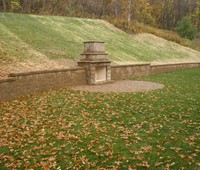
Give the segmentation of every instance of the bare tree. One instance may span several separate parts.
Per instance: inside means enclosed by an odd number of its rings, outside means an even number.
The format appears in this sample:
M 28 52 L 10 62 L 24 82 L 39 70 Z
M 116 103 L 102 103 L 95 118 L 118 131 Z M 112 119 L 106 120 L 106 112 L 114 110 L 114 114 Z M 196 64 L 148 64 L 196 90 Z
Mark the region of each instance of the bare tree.
M 103 2 L 101 9 L 100 7 L 99 18 L 100 20 L 104 14 L 105 11 L 107 6 L 109 5 L 110 2 L 111 4 L 111 0 L 103 0 L 103 1 L 102 4 Z
M 131 21 L 132 11 L 132 6 L 133 0 L 129 0 L 128 5 L 128 23 L 129 25 Z
M 5 0 L 3 0 L 3 4 L 4 12 L 6 12 L 6 4 Z
M 70 15 L 72 12 L 72 0 L 68 0 L 69 11 Z
M 119 0 L 117 0 L 113 1 L 115 2 L 115 17 L 119 16 L 118 15 L 118 10 L 119 4 Z

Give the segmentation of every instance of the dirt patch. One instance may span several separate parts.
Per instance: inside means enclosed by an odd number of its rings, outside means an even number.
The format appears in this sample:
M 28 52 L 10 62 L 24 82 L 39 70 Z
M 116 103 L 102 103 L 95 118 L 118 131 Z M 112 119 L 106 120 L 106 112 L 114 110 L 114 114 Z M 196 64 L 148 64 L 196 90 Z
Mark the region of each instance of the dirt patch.
M 160 89 L 164 88 L 164 85 L 157 83 L 145 81 L 138 81 L 124 80 L 122 81 L 115 81 L 114 83 L 99 85 L 86 85 L 71 87 L 71 89 L 76 90 L 88 91 L 93 92 L 101 92 L 106 93 L 113 92 L 117 93 L 130 92 L 145 92 L 153 90 Z

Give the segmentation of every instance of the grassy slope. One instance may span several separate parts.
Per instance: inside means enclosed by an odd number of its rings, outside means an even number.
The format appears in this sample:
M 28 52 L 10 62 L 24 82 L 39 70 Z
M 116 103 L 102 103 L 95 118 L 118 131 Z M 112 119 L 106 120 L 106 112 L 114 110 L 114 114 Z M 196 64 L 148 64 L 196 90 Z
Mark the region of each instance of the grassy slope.
M 200 60 L 200 53 L 190 49 L 154 36 L 150 34 L 141 34 L 133 36 L 127 34 L 117 29 L 105 21 L 99 20 L 84 19 L 48 16 L 39 16 L 18 14 L 6 13 L 0 13 L 0 64 L 4 61 L 22 61 L 26 59 L 36 59 L 40 57 L 53 58 L 66 58 L 71 59 L 78 58 L 83 49 L 82 41 L 95 40 L 101 40 L 106 42 L 106 49 L 109 54 L 110 59 L 117 61 L 145 61 L 149 62 L 157 60 L 165 60 L 173 58 L 181 59 L 185 57 L 196 60 Z
M 196 50 L 200 51 L 200 31 L 199 34 L 199 38 L 197 38 L 191 41 L 190 46 L 192 48 Z
M 163 83 L 166 87 L 162 90 L 158 90 L 146 93 L 123 93 L 119 94 L 111 93 L 106 94 L 72 91 L 65 89 L 61 89 L 57 91 L 51 91 L 23 98 L 23 99 L 5 103 L 0 105 L 0 169 L 33 169 L 39 169 L 39 167 L 44 167 L 42 169 L 68 169 L 140 169 L 189 169 L 199 169 L 200 137 L 199 125 L 200 121 L 200 69 L 193 69 L 146 77 L 142 79 Z

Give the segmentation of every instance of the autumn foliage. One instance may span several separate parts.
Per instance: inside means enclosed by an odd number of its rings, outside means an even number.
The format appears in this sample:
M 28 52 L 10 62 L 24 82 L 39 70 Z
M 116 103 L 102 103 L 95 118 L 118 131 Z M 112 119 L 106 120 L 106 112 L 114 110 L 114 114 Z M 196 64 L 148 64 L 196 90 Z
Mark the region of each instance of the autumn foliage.
M 83 17 L 96 18 L 111 19 L 124 20 L 128 23 L 135 22 L 135 21 L 160 28 L 173 30 L 178 22 L 186 15 L 190 17 L 195 25 L 200 29 L 200 0 L 137 0 L 80 0 L 28 0 L 0 0 L 0 11 L 7 11 L 39 14 L 52 15 L 75 16 Z

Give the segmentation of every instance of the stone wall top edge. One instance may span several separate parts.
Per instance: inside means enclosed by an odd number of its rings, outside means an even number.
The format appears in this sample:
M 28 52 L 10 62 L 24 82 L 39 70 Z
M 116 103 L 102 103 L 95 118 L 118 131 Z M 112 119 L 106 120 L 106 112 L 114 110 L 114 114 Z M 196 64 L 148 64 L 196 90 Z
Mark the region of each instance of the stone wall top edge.
M 9 74 L 9 77 L 25 76 L 30 75 L 42 74 L 55 73 L 61 72 L 72 71 L 85 70 L 84 68 L 80 67 L 77 67 L 73 68 L 59 69 L 49 70 L 35 71 L 29 72 L 17 73 L 13 73 Z
M 150 63 L 144 63 L 142 64 L 130 64 L 116 65 L 111 65 L 111 68 L 115 68 L 124 67 L 139 66 L 149 66 L 152 64 Z
M 86 63 L 90 64 L 91 62 L 91 64 L 100 63 L 111 63 L 111 61 L 107 60 L 102 60 L 104 59 L 96 61 L 94 60 L 81 60 L 77 62 L 80 63 L 84 63 L 82 64 Z
M 93 51 L 95 52 L 91 51 L 85 51 L 81 54 L 79 55 L 108 55 L 110 54 L 103 52 L 105 51 Z
M 13 78 L 7 78 L 5 79 L 0 79 L 0 83 L 4 83 L 14 81 L 16 80 Z
M 151 64 L 151 67 L 155 67 L 164 66 L 171 66 L 179 65 L 183 65 L 187 64 L 185 65 L 190 64 L 200 64 L 200 62 L 188 62 L 186 63 L 176 63 L 162 64 Z
M 86 41 L 83 43 L 104 43 L 106 42 L 100 41 Z

